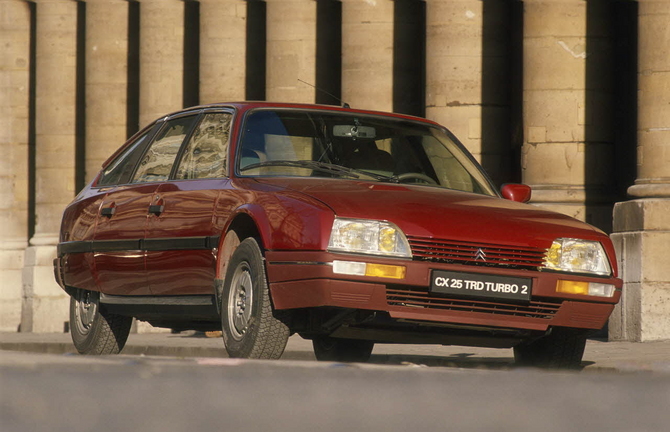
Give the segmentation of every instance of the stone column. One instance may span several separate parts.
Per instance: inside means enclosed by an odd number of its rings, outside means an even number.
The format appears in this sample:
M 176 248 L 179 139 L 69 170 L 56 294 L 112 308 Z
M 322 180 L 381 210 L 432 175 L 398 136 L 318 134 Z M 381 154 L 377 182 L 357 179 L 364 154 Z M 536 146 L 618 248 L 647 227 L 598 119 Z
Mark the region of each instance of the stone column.
M 369 109 L 385 111 L 393 111 L 393 54 L 394 32 L 394 2 L 390 0 L 378 0 L 374 2 L 358 0 L 342 0 L 342 100 L 358 109 Z
M 247 10 L 246 1 L 238 0 L 222 1 L 218 0 L 200 0 L 200 102 L 203 104 L 216 102 L 245 100 L 246 26 Z
M 72 0 L 38 0 L 36 10 L 37 17 L 36 40 L 36 146 L 35 169 L 36 173 L 35 196 L 35 232 L 26 251 L 23 273 L 23 300 L 21 330 L 39 332 L 62 332 L 68 317 L 68 297 L 54 280 L 52 262 L 55 255 L 62 212 L 75 195 L 75 130 L 77 31 L 77 2 Z
M 426 117 L 448 127 L 463 143 L 477 159 L 481 161 L 481 99 L 483 2 L 472 0 L 426 0 Z
M 497 183 L 503 170 L 503 155 L 510 150 L 504 147 L 509 145 L 509 92 L 507 30 L 505 3 L 501 2 L 486 2 L 474 0 L 426 0 L 426 116 L 448 127 L 484 166 Z M 488 17 L 484 20 L 484 11 L 488 7 Z
M 532 202 L 541 207 L 567 214 L 605 229 L 611 226 L 611 202 L 615 199 L 605 193 L 613 162 L 611 115 L 611 97 L 608 93 L 608 86 L 612 85 L 612 68 L 606 67 L 611 47 L 607 34 L 606 17 L 597 15 L 605 12 L 606 2 L 588 2 L 581 0 L 548 1 L 540 0 L 526 0 L 524 4 L 524 57 L 523 104 L 524 140 L 522 152 L 522 180 L 533 188 Z
M 87 0 L 86 7 L 86 182 L 90 181 L 100 169 L 102 163 L 120 146 L 125 142 L 127 133 L 127 104 L 128 64 L 127 60 L 128 40 L 128 3 L 124 0 Z
M 610 338 L 616 340 L 644 341 L 670 339 L 670 243 L 670 34 L 668 27 L 670 20 L 670 3 L 663 1 L 653 1 L 641 0 L 639 4 L 639 14 L 638 113 L 638 175 L 635 184 L 627 190 L 633 200 L 616 204 L 614 211 L 614 231 L 613 238 L 617 251 L 621 275 L 625 283 L 622 299 L 610 319 Z
M 167 113 L 181 109 L 183 105 L 184 43 L 184 2 L 180 0 L 140 0 L 140 129 L 150 122 Z
M 267 6 L 267 49 L 266 96 L 268 101 L 315 103 L 315 89 L 309 85 L 316 85 L 316 67 L 317 7 L 316 0 L 266 0 Z M 299 80 L 309 83 L 305 84 Z
M 0 146 L 2 153 L 0 160 L 0 331 L 17 331 L 21 320 L 22 284 L 22 274 L 24 251 L 28 244 L 28 173 L 29 107 L 30 29 L 31 14 L 29 4 L 22 0 L 0 0 L 0 41 L 12 41 L 8 44 L 3 43 L 3 54 L 0 58 L 0 106 Z

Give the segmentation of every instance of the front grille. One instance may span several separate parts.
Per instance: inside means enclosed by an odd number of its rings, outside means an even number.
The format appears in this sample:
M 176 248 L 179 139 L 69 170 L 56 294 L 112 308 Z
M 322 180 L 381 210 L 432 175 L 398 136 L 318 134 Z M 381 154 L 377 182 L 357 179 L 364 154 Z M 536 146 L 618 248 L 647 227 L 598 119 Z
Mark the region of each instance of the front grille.
M 395 286 L 387 288 L 387 302 L 389 306 L 395 306 L 439 310 L 445 310 L 467 312 L 477 312 L 498 315 L 526 317 L 541 319 L 550 319 L 557 313 L 561 306 L 561 302 L 556 303 L 535 301 L 521 304 L 505 303 L 467 299 L 457 299 L 432 296 L 424 289 L 418 289 L 402 286 Z
M 512 247 L 492 244 L 476 243 L 418 237 L 407 237 L 415 260 L 454 264 L 509 268 L 516 269 L 536 270 L 543 266 L 546 250 L 541 248 L 523 247 Z

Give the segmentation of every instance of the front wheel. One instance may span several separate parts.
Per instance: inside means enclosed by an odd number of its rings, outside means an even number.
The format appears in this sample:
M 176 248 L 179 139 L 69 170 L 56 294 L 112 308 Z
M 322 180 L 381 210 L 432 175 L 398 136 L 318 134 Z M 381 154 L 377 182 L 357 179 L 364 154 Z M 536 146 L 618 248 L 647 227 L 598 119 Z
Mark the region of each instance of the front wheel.
M 334 338 L 327 336 L 317 336 L 312 340 L 315 356 L 319 361 L 356 362 L 365 362 L 369 360 L 374 346 L 374 342 L 365 340 L 349 339 Z
M 269 294 L 263 257 L 259 246 L 255 239 L 249 238 L 241 242 L 229 261 L 221 301 L 222 334 L 226 350 L 231 358 L 278 359 L 283 353 L 290 334 L 288 326 L 274 316 Z
M 550 334 L 532 342 L 528 343 L 522 343 L 514 348 L 514 355 L 516 364 L 523 366 L 528 366 L 544 368 L 563 369 L 580 369 L 581 363 L 588 335 L 586 331 L 577 329 L 561 328 L 554 328 Z
M 77 290 L 70 300 L 70 331 L 74 346 L 80 354 L 95 355 L 118 354 L 124 347 L 131 329 L 132 317 L 124 316 L 105 312 L 100 307 L 98 292 L 82 290 Z

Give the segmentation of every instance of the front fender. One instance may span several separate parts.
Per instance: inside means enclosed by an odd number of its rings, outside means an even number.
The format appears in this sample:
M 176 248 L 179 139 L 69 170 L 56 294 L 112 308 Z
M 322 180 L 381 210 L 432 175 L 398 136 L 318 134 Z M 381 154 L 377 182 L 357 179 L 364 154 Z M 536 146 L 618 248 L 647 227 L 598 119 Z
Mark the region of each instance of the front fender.
M 279 195 L 265 197 L 262 203 L 248 203 L 237 208 L 231 221 L 243 213 L 252 219 L 258 230 L 263 245 L 266 250 L 325 250 L 327 245 L 335 214 L 328 208 L 319 203 L 307 203 L 294 197 Z

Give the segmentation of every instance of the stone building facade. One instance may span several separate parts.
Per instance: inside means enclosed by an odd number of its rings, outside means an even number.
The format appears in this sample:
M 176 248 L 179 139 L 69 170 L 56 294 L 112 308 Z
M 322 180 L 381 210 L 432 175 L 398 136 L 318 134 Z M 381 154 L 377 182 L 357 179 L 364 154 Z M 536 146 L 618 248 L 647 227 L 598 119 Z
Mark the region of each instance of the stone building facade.
M 611 233 L 619 253 L 620 271 L 626 283 L 623 299 L 609 323 L 610 338 L 639 341 L 670 338 L 670 79 L 670 1 L 660 0 L 203 0 L 0 0 L 0 148 L 0 331 L 63 332 L 68 320 L 68 298 L 54 282 L 51 268 L 62 209 L 94 175 L 103 161 L 141 126 L 163 114 L 187 106 L 218 101 L 257 100 L 337 104 L 342 100 L 357 108 L 402 112 L 429 118 L 448 126 L 480 161 L 497 183 L 524 182 L 533 187 L 533 203 L 583 219 Z

